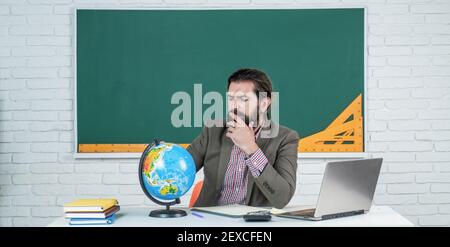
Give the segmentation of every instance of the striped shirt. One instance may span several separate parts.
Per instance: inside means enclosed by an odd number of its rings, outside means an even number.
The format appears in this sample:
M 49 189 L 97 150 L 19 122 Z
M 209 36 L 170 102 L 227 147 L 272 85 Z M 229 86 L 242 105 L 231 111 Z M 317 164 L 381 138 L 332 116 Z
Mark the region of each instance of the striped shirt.
M 221 194 L 218 203 L 219 205 L 240 204 L 244 204 L 247 192 L 247 188 L 248 170 L 254 178 L 258 177 L 268 163 L 268 161 L 265 155 L 259 147 L 249 158 L 237 145 L 233 145 L 231 152 L 230 159 L 225 175 L 223 184 L 221 190 Z M 256 134 L 257 139 L 261 130 L 261 129 L 260 127 Z

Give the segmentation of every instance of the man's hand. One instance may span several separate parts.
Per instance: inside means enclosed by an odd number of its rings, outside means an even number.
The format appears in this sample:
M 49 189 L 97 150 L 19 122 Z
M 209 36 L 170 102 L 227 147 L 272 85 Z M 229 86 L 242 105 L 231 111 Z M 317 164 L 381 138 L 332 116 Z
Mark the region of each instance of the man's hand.
M 257 151 L 259 147 L 257 145 L 255 139 L 255 135 L 253 129 L 245 124 L 245 122 L 235 114 L 231 112 L 230 115 L 234 121 L 227 122 L 228 131 L 225 135 L 231 139 L 235 145 L 236 145 L 248 155 L 250 155 Z M 253 126 L 253 122 L 250 122 L 250 126 Z

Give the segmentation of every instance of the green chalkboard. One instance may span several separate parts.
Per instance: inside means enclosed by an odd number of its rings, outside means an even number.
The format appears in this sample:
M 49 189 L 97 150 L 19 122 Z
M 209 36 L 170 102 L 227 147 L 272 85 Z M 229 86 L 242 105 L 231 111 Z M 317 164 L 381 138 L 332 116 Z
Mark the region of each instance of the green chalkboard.
M 171 103 L 171 96 L 178 91 L 184 91 L 193 96 L 194 83 L 201 83 L 203 92 L 217 91 L 225 95 L 228 76 L 239 68 L 246 67 L 257 68 L 266 72 L 273 81 L 274 90 L 279 92 L 280 123 L 298 131 L 301 137 L 309 136 L 322 130 L 357 96 L 364 93 L 364 8 L 349 8 L 345 9 L 292 9 L 224 10 L 114 10 L 80 9 L 76 10 L 76 70 L 77 144 L 110 144 L 149 143 L 156 137 L 168 142 L 189 143 L 200 133 L 201 127 L 176 128 L 171 125 L 171 113 L 178 106 Z M 209 106 L 204 104 L 203 111 Z

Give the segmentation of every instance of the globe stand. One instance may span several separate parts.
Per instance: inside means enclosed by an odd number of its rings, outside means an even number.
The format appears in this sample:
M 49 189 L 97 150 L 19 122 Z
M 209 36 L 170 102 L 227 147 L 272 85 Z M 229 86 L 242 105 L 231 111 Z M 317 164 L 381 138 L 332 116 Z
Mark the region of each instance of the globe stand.
M 145 187 L 141 173 L 145 159 L 146 154 L 148 153 L 153 146 L 158 146 L 160 142 L 159 140 L 155 139 L 154 138 L 154 143 L 151 144 L 147 146 L 147 147 L 144 151 L 141 157 L 139 167 L 139 179 L 141 187 L 148 198 L 155 203 L 167 207 L 164 209 L 162 209 L 150 211 L 149 215 L 150 217 L 165 218 L 169 218 L 182 217 L 187 215 L 187 214 L 184 210 L 174 209 L 170 209 L 170 206 L 178 204 L 180 204 L 180 199 L 178 198 L 168 202 L 160 201 L 151 195 L 145 188 Z
M 165 218 L 169 218 L 182 217 L 187 215 L 187 213 L 185 211 L 177 209 L 170 209 L 170 205 L 166 205 L 166 209 L 156 210 L 151 211 L 149 215 L 150 217 Z

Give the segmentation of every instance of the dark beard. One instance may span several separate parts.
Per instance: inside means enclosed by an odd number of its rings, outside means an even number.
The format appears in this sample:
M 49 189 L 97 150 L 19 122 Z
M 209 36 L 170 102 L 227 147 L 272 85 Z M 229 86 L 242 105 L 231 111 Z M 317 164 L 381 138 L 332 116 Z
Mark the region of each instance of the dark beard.
M 250 123 L 250 117 L 240 112 L 235 108 L 234 110 L 233 108 L 233 113 L 244 121 L 248 127 Z M 257 106 L 257 119 L 259 116 L 259 106 Z M 257 126 L 249 126 L 251 127 L 253 128 Z M 253 124 L 257 124 L 257 121 L 253 121 L 256 122 Z

